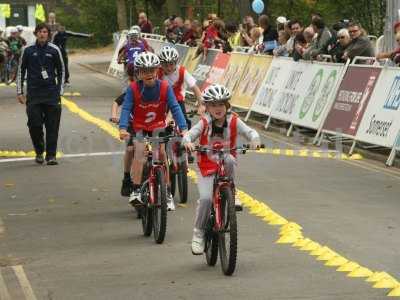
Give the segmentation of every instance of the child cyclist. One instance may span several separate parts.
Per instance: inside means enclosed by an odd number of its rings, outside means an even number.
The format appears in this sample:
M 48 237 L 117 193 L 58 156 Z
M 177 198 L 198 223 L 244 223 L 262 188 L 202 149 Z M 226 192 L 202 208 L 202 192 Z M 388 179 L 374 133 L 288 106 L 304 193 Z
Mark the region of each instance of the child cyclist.
M 178 65 L 179 55 L 178 51 L 174 48 L 170 46 L 164 46 L 159 53 L 159 58 L 161 63 L 161 67 L 158 73 L 158 78 L 161 80 L 167 80 L 172 87 L 176 98 L 185 116 L 186 121 L 189 129 L 191 128 L 191 120 L 187 117 L 185 105 L 185 96 L 186 92 L 185 87 L 189 87 L 193 92 L 197 100 L 197 103 L 199 107 L 199 113 L 202 113 L 204 111 L 204 107 L 202 105 L 202 97 L 201 92 L 199 88 L 196 84 L 196 79 L 186 70 L 184 66 Z
M 168 109 L 170 110 L 175 121 L 184 135 L 187 131 L 187 126 L 184 116 L 172 90 L 167 81 L 161 81 L 157 79 L 157 73 L 160 63 L 158 56 L 150 52 L 143 52 L 136 57 L 135 62 L 135 68 L 138 72 L 139 81 L 133 81 L 127 90 L 121 113 L 120 122 L 120 139 L 128 139 L 130 135 L 127 130 L 131 113 L 132 115 L 132 136 L 152 136 L 158 132 L 161 136 L 166 126 L 166 118 Z M 140 190 L 142 179 L 143 166 L 145 159 L 145 142 L 138 140 L 134 140 L 135 153 L 132 166 L 133 182 L 133 191 L 129 199 L 130 204 L 137 206 L 143 204 L 141 197 Z M 169 187 L 167 196 L 168 200 L 168 210 L 175 210 L 173 199 Z M 161 144 L 160 155 L 167 166 L 167 159 L 165 151 L 165 144 Z M 169 186 L 169 174 L 167 174 L 167 182 Z
M 252 148 L 257 148 L 260 144 L 260 138 L 258 133 L 253 129 L 247 126 L 235 113 L 231 112 L 229 101 L 231 97 L 231 92 L 222 85 L 215 84 L 206 88 L 202 94 L 206 109 L 206 113 L 196 125 L 184 135 L 182 143 L 190 152 L 195 149 L 193 142 L 199 138 L 200 146 L 207 146 L 211 147 L 216 143 L 223 143 L 224 148 L 232 148 L 236 147 L 238 135 L 242 136 L 250 142 Z M 199 196 L 198 205 L 196 211 L 194 232 L 192 242 L 192 254 L 199 255 L 203 253 L 205 245 L 204 239 L 205 229 L 212 201 L 212 196 L 214 175 L 217 170 L 217 164 L 208 154 L 199 154 L 198 159 L 198 164 L 200 171 L 198 182 Z M 228 176 L 234 177 L 236 165 L 236 153 L 226 154 L 225 161 L 225 170 Z
M 141 38 L 141 31 L 139 26 L 133 26 L 127 34 L 127 42 L 120 48 L 118 55 L 118 64 L 124 64 L 125 72 L 125 77 L 128 85 L 136 79 L 136 73 L 134 67 L 134 59 L 141 53 L 147 51 L 153 51 L 145 39 Z M 132 183 L 130 173 L 131 165 L 133 157 L 133 148 L 132 141 L 128 140 L 124 158 L 124 173 L 121 190 L 121 196 L 128 197 L 132 192 Z M 111 117 L 111 122 L 118 124 L 119 120 L 118 115 L 118 108 L 123 104 L 125 97 L 125 93 L 126 87 L 124 87 L 124 92 L 115 99 L 112 106 Z M 128 132 L 130 132 L 130 125 L 128 128 Z

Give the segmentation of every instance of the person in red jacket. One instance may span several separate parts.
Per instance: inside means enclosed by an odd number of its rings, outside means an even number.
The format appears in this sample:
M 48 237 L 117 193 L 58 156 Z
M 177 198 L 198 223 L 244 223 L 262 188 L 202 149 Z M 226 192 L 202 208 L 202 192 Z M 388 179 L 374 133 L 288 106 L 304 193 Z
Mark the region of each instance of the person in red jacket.
M 168 81 L 170 85 L 173 89 L 175 96 L 181 108 L 186 120 L 189 130 L 191 127 L 191 120 L 187 117 L 185 105 L 184 100 L 185 102 L 186 87 L 190 88 L 193 92 L 197 100 L 197 104 L 199 108 L 199 112 L 203 113 L 205 108 L 202 104 L 202 96 L 201 92 L 199 88 L 196 84 L 196 79 L 188 72 L 184 66 L 178 64 L 179 58 L 179 54 L 177 50 L 173 47 L 169 46 L 164 46 L 159 53 L 159 58 L 161 63 L 161 67 L 158 72 L 158 77 L 160 80 L 164 80 Z

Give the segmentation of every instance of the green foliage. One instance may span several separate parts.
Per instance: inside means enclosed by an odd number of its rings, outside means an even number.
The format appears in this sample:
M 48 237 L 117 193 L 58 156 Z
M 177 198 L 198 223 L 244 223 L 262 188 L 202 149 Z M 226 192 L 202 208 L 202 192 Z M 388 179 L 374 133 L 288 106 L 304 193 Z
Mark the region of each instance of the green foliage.
M 85 39 L 71 38 L 69 44 L 70 47 L 79 47 L 79 48 L 108 45 L 112 39 L 112 33 L 117 31 L 117 18 L 115 1 L 105 0 L 66 0 L 66 7 L 57 10 L 57 21 L 64 25 L 68 30 L 77 32 L 94 33 L 94 37 L 90 39 Z

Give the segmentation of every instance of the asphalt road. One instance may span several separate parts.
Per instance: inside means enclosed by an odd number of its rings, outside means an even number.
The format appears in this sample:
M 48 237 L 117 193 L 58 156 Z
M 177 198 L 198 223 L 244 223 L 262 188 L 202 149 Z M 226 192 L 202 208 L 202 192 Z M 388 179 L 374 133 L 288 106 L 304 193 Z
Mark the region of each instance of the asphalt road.
M 198 193 L 195 183 L 191 182 L 189 188 L 190 199 L 187 207 L 178 207 L 176 212 L 169 213 L 167 237 L 163 245 L 156 245 L 152 238 L 143 237 L 140 224 L 127 203 L 119 194 L 122 175 L 122 157 L 117 154 L 91 157 L 60 157 L 60 165 L 55 167 L 37 166 L 31 161 L 21 160 L 7 161 L 0 157 L 0 299 L 212 299 L 384 299 L 393 288 L 377 289 L 363 278 L 348 277 L 349 272 L 338 272 L 304 251 L 289 244 L 277 244 L 280 226 L 272 226 L 245 209 L 239 216 L 239 249 L 237 270 L 231 278 L 222 275 L 219 264 L 215 267 L 207 267 L 204 257 L 192 256 L 190 248 L 195 205 Z M 240 158 L 237 182 L 239 189 L 269 206 L 281 216 L 302 226 L 303 235 L 374 272 L 386 272 L 400 281 L 400 200 L 400 172 L 396 169 L 386 170 L 382 164 L 369 161 L 346 161 L 333 159 L 250 153 Z M 108 120 L 113 99 L 121 90 L 122 84 L 117 80 L 82 67 L 75 62 L 101 62 L 106 56 L 73 58 L 72 85 L 67 92 L 79 92 L 81 97 L 67 97 L 83 110 L 100 119 Z M 111 152 L 124 151 L 124 146 L 101 128 L 81 118 L 64 107 L 61 127 L 59 149 L 64 154 Z M 31 151 L 32 147 L 28 135 L 24 107 L 16 103 L 14 87 L 0 87 L 0 150 Z M 290 145 L 279 135 L 263 131 L 263 140 L 268 146 L 284 149 L 301 145 Z

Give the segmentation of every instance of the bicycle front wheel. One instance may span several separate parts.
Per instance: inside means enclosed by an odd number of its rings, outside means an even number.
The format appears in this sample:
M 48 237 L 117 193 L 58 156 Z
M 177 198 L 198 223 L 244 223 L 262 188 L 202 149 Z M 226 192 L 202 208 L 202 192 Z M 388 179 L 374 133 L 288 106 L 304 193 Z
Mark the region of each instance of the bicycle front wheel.
M 207 233 L 206 236 L 205 251 L 206 261 L 209 266 L 215 266 L 216 263 L 218 258 L 218 235 L 211 231 L 212 232 Z
M 154 193 L 155 201 L 153 209 L 153 229 L 155 242 L 159 244 L 163 243 L 166 234 L 167 222 L 167 198 L 166 183 L 164 173 L 162 169 L 158 168 L 155 175 L 156 179 L 154 189 Z
M 223 225 L 218 234 L 218 242 L 221 266 L 223 273 L 228 276 L 232 275 L 235 270 L 236 266 L 237 254 L 237 223 L 235 206 L 235 202 L 233 196 L 232 189 L 228 187 L 222 187 L 220 191 L 221 201 L 221 211 L 222 225 Z

